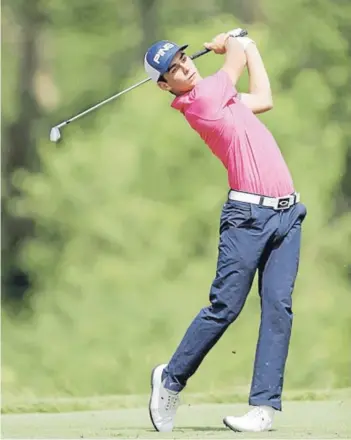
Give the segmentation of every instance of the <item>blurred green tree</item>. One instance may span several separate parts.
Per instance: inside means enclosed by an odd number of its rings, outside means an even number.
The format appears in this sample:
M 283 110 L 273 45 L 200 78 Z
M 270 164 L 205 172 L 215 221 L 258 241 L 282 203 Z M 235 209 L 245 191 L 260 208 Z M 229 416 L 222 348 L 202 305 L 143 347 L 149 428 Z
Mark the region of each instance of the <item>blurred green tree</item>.
M 178 113 L 169 108 L 170 96 L 163 94 L 150 83 L 68 128 L 62 148 L 54 149 L 47 141 L 49 126 L 143 77 L 142 50 L 160 36 L 188 43 L 194 53 L 211 35 L 243 24 L 235 16 L 221 13 L 231 11 L 229 2 L 193 2 L 185 9 L 173 2 L 129 3 L 119 9 L 114 1 L 76 1 L 70 10 L 60 1 L 45 2 L 44 45 L 40 45 L 41 75 L 36 94 L 43 113 L 36 129 L 36 152 L 40 160 L 40 172 L 19 170 L 11 178 L 20 195 L 7 195 L 6 204 L 11 218 L 30 219 L 34 228 L 32 238 L 22 242 L 15 264 L 32 279 L 31 316 L 14 319 L 5 311 L 3 318 L 4 394 L 77 395 L 147 392 L 149 371 L 153 364 L 168 359 L 193 316 L 207 301 L 207 291 L 215 273 L 218 215 L 226 194 L 226 175 L 221 165 Z M 275 110 L 261 117 L 277 138 L 308 209 L 304 230 L 301 268 L 294 296 L 295 323 L 286 387 L 350 387 L 349 364 L 351 301 L 347 267 L 351 265 L 348 239 L 351 235 L 350 209 L 337 209 L 335 193 L 339 193 L 350 143 L 348 89 L 350 64 L 347 21 L 351 14 L 349 2 L 309 1 L 298 0 L 290 3 L 267 0 L 260 10 L 253 9 L 257 2 L 249 2 L 237 10 L 250 24 L 250 33 L 258 43 L 270 74 L 275 101 Z M 206 359 L 188 389 L 207 391 L 249 383 L 257 333 L 259 305 L 257 295 L 252 294 L 241 316 Z M 18 95 L 11 67 L 19 60 L 11 56 L 12 42 L 6 31 L 5 67 L 6 99 Z M 198 60 L 200 70 L 207 75 L 221 66 L 222 58 L 211 54 Z M 18 113 L 13 104 L 6 111 L 17 119 Z M 248 81 L 244 76 L 239 88 L 244 89 Z M 5 21 L 12 15 L 5 7 Z

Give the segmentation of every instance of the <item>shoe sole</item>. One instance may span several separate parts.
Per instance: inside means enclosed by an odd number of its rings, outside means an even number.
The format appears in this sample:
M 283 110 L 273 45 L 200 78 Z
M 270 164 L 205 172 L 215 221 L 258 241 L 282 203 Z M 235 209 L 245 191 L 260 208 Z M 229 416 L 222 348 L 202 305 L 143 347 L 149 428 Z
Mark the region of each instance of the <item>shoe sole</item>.
M 227 423 L 226 419 L 223 419 L 223 422 L 226 427 L 227 427 L 231 430 L 235 432 L 241 432 L 241 431 L 233 427 Z
M 151 376 L 151 393 L 149 401 L 149 414 L 152 424 L 157 432 L 160 432 L 155 424 L 153 420 L 151 409 L 151 405 L 153 393 L 153 381 L 155 370 L 162 364 L 158 364 L 160 365 L 155 366 L 152 371 Z
M 258 431 L 242 431 L 236 428 L 235 428 L 228 424 L 228 423 L 224 418 L 223 421 L 224 425 L 234 432 L 241 432 L 239 433 L 252 432 L 254 433 L 259 432 L 268 432 L 272 430 L 271 428 L 267 429 L 268 430 Z

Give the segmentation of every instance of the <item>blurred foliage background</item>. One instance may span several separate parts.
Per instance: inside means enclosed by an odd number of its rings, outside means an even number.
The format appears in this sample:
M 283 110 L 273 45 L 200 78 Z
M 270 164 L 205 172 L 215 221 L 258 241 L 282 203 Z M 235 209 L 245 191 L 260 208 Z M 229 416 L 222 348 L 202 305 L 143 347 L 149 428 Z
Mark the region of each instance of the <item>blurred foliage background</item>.
M 351 52 L 351 2 L 347 0 L 202 0 L 186 1 L 136 0 L 2 0 L 2 397 L 13 396 L 83 396 L 148 392 L 150 371 L 154 364 L 168 361 L 194 315 L 208 302 L 208 293 L 216 268 L 219 213 L 227 191 L 226 171 L 178 112 L 170 108 L 171 97 L 148 83 L 64 129 L 63 142 L 56 146 L 48 141 L 50 127 L 144 78 L 143 53 L 155 40 L 166 38 L 190 44 L 189 52 L 196 52 L 217 33 L 244 26 L 258 43 L 271 79 L 275 108 L 261 117 L 277 138 L 309 213 L 305 221 L 300 270 L 294 296 L 294 329 L 287 368 L 286 389 L 351 387 L 351 107 L 350 90 Z M 207 393 L 250 383 L 259 322 L 259 304 L 256 284 L 241 315 L 208 356 L 187 389 Z M 196 61 L 202 75 L 212 74 L 222 65 L 223 57 L 210 54 Z M 248 83 L 245 75 L 238 88 L 244 91 Z

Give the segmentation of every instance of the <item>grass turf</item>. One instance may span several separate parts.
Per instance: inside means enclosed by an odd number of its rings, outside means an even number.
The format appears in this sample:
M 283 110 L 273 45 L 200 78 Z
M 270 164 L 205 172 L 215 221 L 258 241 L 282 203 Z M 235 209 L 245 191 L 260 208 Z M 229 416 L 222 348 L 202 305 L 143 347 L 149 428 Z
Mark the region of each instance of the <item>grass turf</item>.
M 236 438 L 245 439 L 249 438 L 260 439 L 298 439 L 307 438 L 312 439 L 351 438 L 351 400 L 347 399 L 325 401 L 291 401 L 285 402 L 283 412 L 277 413 L 273 431 L 262 433 L 249 434 L 243 433 L 234 433 L 224 426 L 222 422 L 223 417 L 230 414 L 241 414 L 247 410 L 247 404 L 195 404 L 185 403 L 178 410 L 176 426 L 172 433 L 162 434 L 155 432 L 149 420 L 147 406 L 140 408 L 129 408 L 113 410 L 89 411 L 62 413 L 38 413 L 10 414 L 2 415 L 2 438 L 49 439 L 53 438 L 68 439 L 78 438 L 163 439 L 215 439 Z

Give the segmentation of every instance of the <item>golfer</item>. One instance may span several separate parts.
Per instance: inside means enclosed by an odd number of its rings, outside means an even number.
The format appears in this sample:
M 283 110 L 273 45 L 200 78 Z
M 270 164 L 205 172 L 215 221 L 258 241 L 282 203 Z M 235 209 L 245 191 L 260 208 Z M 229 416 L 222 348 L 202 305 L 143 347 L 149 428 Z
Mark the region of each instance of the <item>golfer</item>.
M 217 270 L 209 292 L 210 306 L 204 307 L 193 320 L 175 352 L 167 364 L 158 365 L 153 369 L 151 381 L 152 389 L 149 407 L 151 420 L 156 430 L 163 432 L 172 431 L 180 394 L 207 354 L 242 311 L 257 270 L 261 305 L 261 320 L 249 400 L 250 409 L 247 414 L 240 416 L 227 415 L 223 423 L 234 431 L 263 431 L 271 429 L 275 411 L 280 411 L 285 368 L 292 327 L 292 294 L 299 264 L 301 225 L 306 215 L 306 209 L 295 190 L 290 173 L 274 137 L 266 127 L 255 115 L 272 109 L 272 98 L 269 80 L 262 60 L 255 43 L 247 37 L 237 37 L 242 29 L 218 35 L 205 47 L 224 57 L 223 67 L 213 75 L 202 78 L 191 59 L 183 52 L 187 48 L 168 41 L 156 42 L 145 54 L 145 69 L 161 90 L 172 93 L 175 97 L 171 105 L 180 112 L 223 164 L 228 174 L 228 196 L 223 207 L 220 220 Z M 249 92 L 240 94 L 236 89 L 236 83 L 247 66 L 249 77 Z

